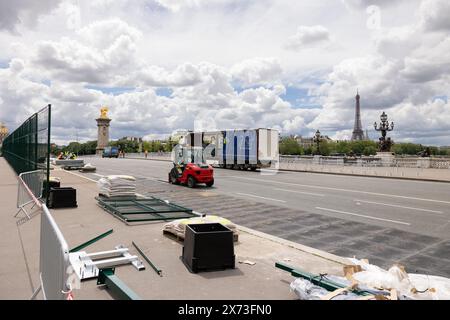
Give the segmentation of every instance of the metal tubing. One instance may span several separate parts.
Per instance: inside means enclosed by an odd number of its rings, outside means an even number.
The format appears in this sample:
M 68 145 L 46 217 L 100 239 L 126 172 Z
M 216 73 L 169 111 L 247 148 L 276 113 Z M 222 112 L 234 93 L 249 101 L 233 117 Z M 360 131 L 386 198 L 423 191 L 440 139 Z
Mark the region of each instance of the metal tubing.
M 98 279 L 97 284 L 100 285 L 105 284 L 111 291 L 113 296 L 118 298 L 121 300 L 141 300 L 141 298 L 122 281 L 118 277 L 114 275 L 114 268 L 110 268 L 108 269 L 104 269 L 100 270 Z
M 97 261 L 94 261 L 93 264 L 99 269 L 106 268 L 123 264 L 127 264 L 138 259 L 138 257 L 136 256 L 131 256 L 129 257 L 125 257 L 109 259 Z
M 346 287 L 345 285 L 337 283 L 331 280 L 325 278 L 319 275 L 315 275 L 302 270 L 296 269 L 286 264 L 280 262 L 276 262 L 275 267 L 291 273 L 292 276 L 296 277 L 300 277 L 310 281 L 314 284 L 320 286 L 325 289 L 331 291 Z M 351 291 L 358 295 L 372 295 L 372 293 L 355 289 Z
M 119 256 L 123 256 L 124 253 L 128 252 L 128 249 L 126 248 L 119 248 L 121 249 L 117 249 L 106 251 L 98 252 L 94 253 L 86 254 L 86 256 L 93 260 L 98 259 L 106 258 L 110 258 Z
M 96 242 L 110 234 L 113 233 L 113 229 L 110 229 L 110 230 L 88 241 L 70 250 L 69 252 L 74 252 L 79 251 L 84 248 Z
M 150 260 L 142 251 L 133 241 L 132 243 L 133 245 L 141 255 L 150 265 L 155 271 L 156 273 L 162 277 L 162 270 L 156 267 Z

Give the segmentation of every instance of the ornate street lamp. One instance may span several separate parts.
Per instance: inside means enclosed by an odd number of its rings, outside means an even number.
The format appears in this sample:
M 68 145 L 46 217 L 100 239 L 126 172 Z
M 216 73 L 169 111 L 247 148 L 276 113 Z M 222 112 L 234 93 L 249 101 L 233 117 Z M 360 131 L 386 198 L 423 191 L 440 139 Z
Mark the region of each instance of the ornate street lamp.
M 320 132 L 321 131 L 317 130 L 313 138 L 313 140 L 317 145 L 317 155 L 320 155 L 320 142 L 322 141 L 322 137 Z
M 390 125 L 388 121 L 388 117 L 385 112 L 383 112 L 380 117 L 381 122 L 380 122 L 378 126 L 377 122 L 374 122 L 374 127 L 376 131 L 380 131 L 382 136 L 379 139 L 379 151 L 382 152 L 389 152 L 392 144 L 393 143 L 391 139 L 389 138 L 386 139 L 386 135 L 388 131 L 392 131 L 394 128 L 394 123 L 393 121 Z

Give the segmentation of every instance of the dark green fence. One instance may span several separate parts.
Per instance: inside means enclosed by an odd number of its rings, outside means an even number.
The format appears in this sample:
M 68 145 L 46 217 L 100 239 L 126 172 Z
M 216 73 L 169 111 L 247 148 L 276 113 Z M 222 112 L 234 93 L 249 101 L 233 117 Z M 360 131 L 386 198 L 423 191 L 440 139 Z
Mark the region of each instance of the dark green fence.
M 15 171 L 18 174 L 25 172 L 41 169 L 46 173 L 47 183 L 49 179 L 50 169 L 50 157 L 51 113 L 51 105 L 48 105 L 33 115 L 29 118 L 13 132 L 7 136 L 3 142 L 2 151 L 4 157 Z M 47 187 L 50 184 L 46 183 Z

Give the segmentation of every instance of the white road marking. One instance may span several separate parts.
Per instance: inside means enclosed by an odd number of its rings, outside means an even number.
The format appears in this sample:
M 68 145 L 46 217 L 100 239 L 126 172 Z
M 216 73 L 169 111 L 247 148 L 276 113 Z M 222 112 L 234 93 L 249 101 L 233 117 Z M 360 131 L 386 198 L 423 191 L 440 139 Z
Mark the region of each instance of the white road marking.
M 317 196 L 321 196 L 321 197 L 325 196 L 324 194 L 314 193 L 298 191 L 290 190 L 286 189 L 274 188 L 274 190 L 278 190 L 280 191 L 296 193 L 310 195 Z
M 103 177 L 105 176 L 95 173 L 92 174 L 94 175 L 102 178 Z
M 406 225 L 410 225 L 410 223 L 399 221 L 387 219 L 380 218 L 364 215 L 353 213 L 337 210 L 327 208 L 317 207 L 316 208 L 316 209 L 332 212 L 344 214 L 349 215 L 357 216 L 365 218 L 383 221 L 389 222 Z
M 381 205 L 386 206 L 395 207 L 413 210 L 428 212 L 440 214 L 443 214 L 443 212 L 441 211 L 432 210 L 420 208 L 411 207 L 398 205 L 384 203 L 361 200 L 356 199 L 353 201 L 357 202 L 373 204 Z
M 228 176 L 231 178 L 237 178 L 241 179 L 252 180 L 262 182 L 267 182 L 271 183 L 288 185 L 304 187 L 320 189 L 340 191 L 355 193 L 368 194 L 377 196 L 390 197 L 408 199 L 422 201 L 441 203 L 450 204 L 450 201 L 437 200 L 433 199 L 421 198 L 405 196 L 388 194 L 379 193 L 347 189 L 339 188 L 327 187 L 312 185 L 308 185 L 293 183 L 275 181 L 271 180 L 251 178 L 247 178 L 238 176 Z
M 71 174 L 85 179 L 93 182 L 97 183 L 97 180 L 92 179 L 82 175 L 78 174 L 75 173 L 68 170 L 63 170 L 66 172 Z
M 235 193 L 235 194 L 247 196 L 252 197 L 264 199 L 273 201 L 286 203 L 286 201 L 282 200 L 276 199 L 265 197 L 249 194 L 243 193 L 242 193 Z

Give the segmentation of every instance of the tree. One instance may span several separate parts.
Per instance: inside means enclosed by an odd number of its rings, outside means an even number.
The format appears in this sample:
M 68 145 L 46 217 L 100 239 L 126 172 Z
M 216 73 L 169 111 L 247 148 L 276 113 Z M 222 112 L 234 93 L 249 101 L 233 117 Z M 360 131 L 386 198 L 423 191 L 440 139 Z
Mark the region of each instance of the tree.
M 280 142 L 279 145 L 279 150 L 280 154 L 287 155 L 300 155 L 304 154 L 303 149 L 293 137 L 283 137 Z
M 322 140 L 320 143 L 320 151 L 321 155 L 325 156 L 329 156 L 331 152 L 331 148 L 330 143 L 326 140 Z
M 377 148 L 373 146 L 366 146 L 363 151 L 364 156 L 375 155 L 377 151 Z
M 394 153 L 402 155 L 416 155 L 425 150 L 424 146 L 420 144 L 408 143 L 397 143 L 393 146 L 392 150 Z

